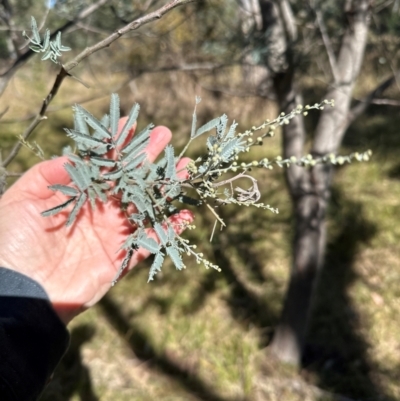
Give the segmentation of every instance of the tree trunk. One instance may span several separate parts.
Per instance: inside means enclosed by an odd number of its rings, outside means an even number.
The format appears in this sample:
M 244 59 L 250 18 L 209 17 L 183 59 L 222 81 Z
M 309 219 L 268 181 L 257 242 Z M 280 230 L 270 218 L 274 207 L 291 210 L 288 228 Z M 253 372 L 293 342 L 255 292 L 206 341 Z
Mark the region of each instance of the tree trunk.
M 292 256 L 292 271 L 280 323 L 277 328 L 270 349 L 279 359 L 300 366 L 312 303 L 313 293 L 318 280 L 318 274 L 322 267 L 326 243 L 326 228 L 325 215 L 330 196 L 330 189 L 332 174 L 332 166 L 320 165 L 308 170 L 304 169 L 300 172 L 296 166 L 287 170 L 287 181 L 293 203 L 295 222 Z M 359 74 L 365 48 L 368 26 L 368 0 L 354 0 L 351 5 L 351 17 L 343 37 L 337 63 L 338 74 L 332 88 L 328 92 L 326 98 L 335 100 L 335 108 L 327 108 L 321 112 L 312 147 L 312 153 L 317 156 L 337 151 L 344 136 L 354 84 Z M 297 122 L 298 127 L 284 127 L 283 142 L 285 156 L 298 155 L 304 145 L 304 129 L 301 122 Z M 294 88 L 293 73 L 289 68 L 282 77 L 278 75 L 275 79 L 275 86 L 281 106 L 287 107 L 288 103 L 293 104 L 297 95 Z

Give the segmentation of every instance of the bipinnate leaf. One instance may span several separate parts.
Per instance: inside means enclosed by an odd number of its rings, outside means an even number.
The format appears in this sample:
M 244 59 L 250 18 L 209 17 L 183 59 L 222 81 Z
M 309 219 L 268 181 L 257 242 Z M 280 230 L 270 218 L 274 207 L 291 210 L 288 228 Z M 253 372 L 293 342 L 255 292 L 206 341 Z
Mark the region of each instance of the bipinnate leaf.
M 137 120 L 138 115 L 140 110 L 140 106 L 137 102 L 132 108 L 130 112 L 127 120 L 119 136 L 116 141 L 115 141 L 117 145 L 122 145 L 126 139 L 130 129 L 131 129 Z
M 64 166 L 72 181 L 80 190 L 82 193 L 86 188 L 87 190 L 88 185 L 86 185 L 86 181 L 82 176 L 79 170 L 75 167 L 68 163 L 67 162 Z
M 149 140 L 151 131 L 154 127 L 154 124 L 150 124 L 142 130 L 139 134 L 134 136 L 132 140 L 123 148 L 122 152 L 125 153 L 129 153 L 143 142 Z
M 72 197 L 65 202 L 53 208 L 47 210 L 41 213 L 42 216 L 47 217 L 53 215 L 54 215 L 60 212 L 64 209 L 70 204 L 75 201 L 76 197 Z
M 82 133 L 78 131 L 69 129 L 65 129 L 66 133 L 67 131 L 67 136 L 73 138 L 76 143 L 80 143 L 87 146 L 88 148 L 92 148 L 95 149 L 98 147 L 103 147 L 108 145 L 106 144 L 100 140 L 90 136 Z
M 213 129 L 216 128 L 220 121 L 221 116 L 208 122 L 198 129 L 192 138 L 192 139 L 196 138 L 205 133 L 208 132 Z
M 123 169 L 121 168 L 117 169 L 110 172 L 106 173 L 102 175 L 103 179 L 109 180 L 112 181 L 116 180 L 122 177 L 123 173 Z
M 75 105 L 75 106 L 83 116 L 83 117 L 87 124 L 95 130 L 97 135 L 100 139 L 104 139 L 112 137 L 111 136 L 111 134 L 106 127 L 89 112 L 81 106 L 79 105 Z
M 75 220 L 77 216 L 77 215 L 87 199 L 87 195 L 84 193 L 82 193 L 78 199 L 67 220 L 66 225 L 66 226 L 70 226 Z
M 159 272 L 161 271 L 161 269 L 164 259 L 164 254 L 160 252 L 158 253 L 157 253 L 155 257 L 149 272 L 149 275 L 148 282 L 154 280 L 154 276 Z
M 154 229 L 160 241 L 163 246 L 166 246 L 168 242 L 168 238 L 167 233 L 163 227 L 160 223 L 156 222 L 154 225 Z
M 30 41 L 36 45 L 41 45 L 41 40 L 39 32 L 35 18 L 32 15 L 31 18 L 31 28 L 33 37 Z
M 159 252 L 160 246 L 154 239 L 147 237 L 144 233 L 144 235 L 139 236 L 136 240 L 137 245 L 147 250 L 153 254 L 157 254 Z
M 180 270 L 184 268 L 184 265 L 179 252 L 177 249 L 171 246 L 169 246 L 165 248 L 172 261 L 177 269 Z
M 110 108 L 110 128 L 112 137 L 115 141 L 118 130 L 118 124 L 120 116 L 120 102 L 118 94 L 114 93 L 111 95 Z
M 106 167 L 113 168 L 117 163 L 117 162 L 111 159 L 107 159 L 99 157 L 92 156 L 90 159 L 91 163 L 92 163 L 97 166 L 102 167 Z
M 165 149 L 165 156 L 167 160 L 167 164 L 165 174 L 165 178 L 170 179 L 176 179 L 176 168 L 174 154 L 174 149 L 172 145 L 168 145 Z
M 77 196 L 79 193 L 79 191 L 75 188 L 63 185 L 57 184 L 53 185 L 48 187 L 48 188 L 54 191 L 59 191 L 68 196 Z

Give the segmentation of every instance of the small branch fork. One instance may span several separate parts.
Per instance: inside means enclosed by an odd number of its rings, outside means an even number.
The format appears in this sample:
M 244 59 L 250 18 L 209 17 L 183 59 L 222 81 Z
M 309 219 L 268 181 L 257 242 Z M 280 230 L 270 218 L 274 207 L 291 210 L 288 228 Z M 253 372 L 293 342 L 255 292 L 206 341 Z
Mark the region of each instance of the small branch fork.
M 40 110 L 31 123 L 27 128 L 22 135 L 23 139 L 26 140 L 41 122 L 46 119 L 45 113 L 49 105 L 56 95 L 65 77 L 71 76 L 70 71 L 78 65 L 82 61 L 94 53 L 109 46 L 115 41 L 125 34 L 137 29 L 144 25 L 161 18 L 166 14 L 175 8 L 186 4 L 203 0 L 173 0 L 168 3 L 157 10 L 133 21 L 115 32 L 103 40 L 92 46 L 88 47 L 79 54 L 72 60 L 63 66 L 56 78 L 53 86 L 49 93 L 44 100 Z M 22 145 L 19 141 L 13 148 L 8 156 L 1 165 L 3 167 L 7 167 L 18 153 Z M 96 4 L 105 3 L 105 0 L 101 0 Z

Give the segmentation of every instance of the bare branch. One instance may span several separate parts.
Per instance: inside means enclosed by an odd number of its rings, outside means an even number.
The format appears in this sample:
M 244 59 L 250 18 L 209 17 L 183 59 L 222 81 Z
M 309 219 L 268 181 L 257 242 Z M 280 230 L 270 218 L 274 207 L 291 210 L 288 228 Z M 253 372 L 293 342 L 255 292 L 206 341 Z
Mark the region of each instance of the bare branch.
M 63 67 L 57 76 L 53 86 L 50 92 L 45 99 L 39 112 L 31 123 L 27 128 L 22 135 L 22 139 L 26 140 L 29 136 L 40 123 L 46 118 L 45 113 L 49 104 L 57 93 L 65 77 L 70 74 L 68 74 Z M 15 145 L 7 157 L 2 163 L 2 167 L 7 167 L 18 153 L 23 144 L 19 141 Z
M 400 70 L 398 70 L 395 75 L 390 76 L 386 79 L 370 92 L 362 99 L 360 100 L 358 104 L 351 109 L 348 115 L 346 123 L 345 129 L 367 109 L 370 104 L 374 102 L 375 98 L 381 96 L 384 92 L 387 89 L 396 82 L 396 77 L 399 78 L 400 76 Z M 382 102 L 379 104 L 383 104 L 382 99 L 378 99 Z M 400 105 L 398 101 L 396 105 Z
M 335 84 L 338 80 L 337 63 L 333 48 L 324 22 L 322 13 L 320 9 L 316 7 L 315 11 L 317 23 L 325 48 L 328 57 L 331 70 Z
M 9 81 L 19 68 L 23 66 L 35 53 L 32 50 L 28 49 L 18 57 L 10 67 L 6 70 L 0 73 L 0 96 L 6 88 Z M 107 3 L 107 0 L 100 0 L 95 3 L 89 6 L 83 10 L 78 14 L 74 20 L 70 20 L 51 34 L 50 39 L 54 39 L 58 32 L 63 32 L 69 28 L 73 26 L 78 22 L 86 18 L 103 5 Z
M 108 46 L 125 34 L 133 30 L 135 30 L 148 23 L 161 18 L 170 11 L 175 8 L 182 5 L 201 0 L 173 0 L 156 11 L 137 19 L 124 27 L 115 32 L 107 38 L 96 44 L 87 48 L 71 61 L 62 67 L 51 90 L 43 102 L 39 112 L 21 136 L 25 140 L 29 137 L 36 127 L 46 118 L 45 114 L 48 107 L 51 102 L 56 95 L 65 77 L 72 75 L 68 72 L 76 67 L 80 62 L 96 52 Z M 19 151 L 23 144 L 18 141 L 2 164 L 3 167 L 7 167 Z M 105 0 L 101 0 L 99 2 L 105 2 Z
M 64 69 L 68 72 L 77 66 L 80 62 L 94 53 L 111 45 L 115 41 L 125 34 L 131 31 L 135 30 L 148 23 L 161 18 L 167 13 L 173 9 L 179 6 L 200 0 L 174 0 L 157 10 L 142 17 L 135 20 L 124 27 L 118 30 L 103 40 L 92 46 L 88 47 L 77 56 L 71 61 L 64 65 Z

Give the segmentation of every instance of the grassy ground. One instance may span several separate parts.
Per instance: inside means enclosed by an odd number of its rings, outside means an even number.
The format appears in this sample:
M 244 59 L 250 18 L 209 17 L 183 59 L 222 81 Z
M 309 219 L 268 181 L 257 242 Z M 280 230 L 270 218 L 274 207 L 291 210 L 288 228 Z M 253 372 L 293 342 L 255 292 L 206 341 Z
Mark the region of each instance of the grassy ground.
M 305 401 L 346 400 L 338 395 L 361 400 L 400 400 L 400 331 L 397 321 L 400 311 L 399 295 L 400 267 L 400 228 L 398 221 L 400 206 L 399 118 L 388 110 L 386 116 L 381 109 L 371 109 L 368 119 L 361 118 L 347 135 L 342 152 L 372 148 L 375 155 L 369 163 L 344 166 L 337 171 L 329 217 L 329 244 L 310 331 L 303 369 L 299 372 L 277 362 L 269 355 L 267 346 L 279 317 L 289 272 L 291 224 L 289 199 L 285 190 L 282 171 L 261 172 L 259 176 L 264 200 L 280 209 L 279 215 L 248 209 L 226 208 L 222 214 L 229 227 L 217 235 L 212 244 L 208 241 L 213 223 L 212 216 L 203 211 L 198 211 L 196 219 L 197 230 L 188 234 L 211 260 L 219 264 L 223 272 L 210 271 L 189 262 L 187 271 L 177 273 L 169 264 L 153 284 L 146 284 L 149 265 L 145 263 L 121 282 L 95 307 L 71 323 L 71 347 L 43 396 L 41 401 L 148 400 L 208 400 L 213 401 L 266 400 Z M 149 120 L 173 127 L 175 143 L 182 144 L 189 129 L 193 95 L 199 94 L 200 88 L 187 82 L 183 85 L 179 75 L 172 75 L 153 86 L 154 77 L 144 77 L 118 91 L 123 99 L 140 101 L 143 110 L 142 125 Z M 243 121 L 256 122 L 264 117 L 265 104 L 255 99 L 230 100 L 224 96 L 216 97 L 203 93 L 204 103 L 199 108 L 200 119 L 206 119 L 230 110 L 230 117 Z M 39 129 L 35 139 L 45 148 L 47 155 L 57 154 L 66 142 L 60 127 L 72 125 L 70 109 L 60 109 Z M 6 118 L 11 119 L 33 110 L 43 93 L 34 98 L 28 97 L 27 76 L 9 86 L 8 94 L 26 102 L 15 102 Z M 58 106 L 84 98 L 83 89 L 72 82 L 60 93 Z M 11 135 L 22 129 L 20 124 L 2 125 L 2 147 L 13 142 Z M 22 171 L 37 161 L 25 150 L 11 168 Z M 262 148 L 266 157 L 280 153 L 279 138 L 274 138 Z M 103 111 L 108 99 L 87 104 L 90 109 Z M 121 80 L 109 81 L 109 87 L 117 88 Z M 277 111 L 271 106 L 268 112 L 273 116 Z M 186 129 L 178 129 L 184 120 Z M 176 87 L 189 88 L 183 93 Z M 92 90 L 92 97 L 101 92 Z

